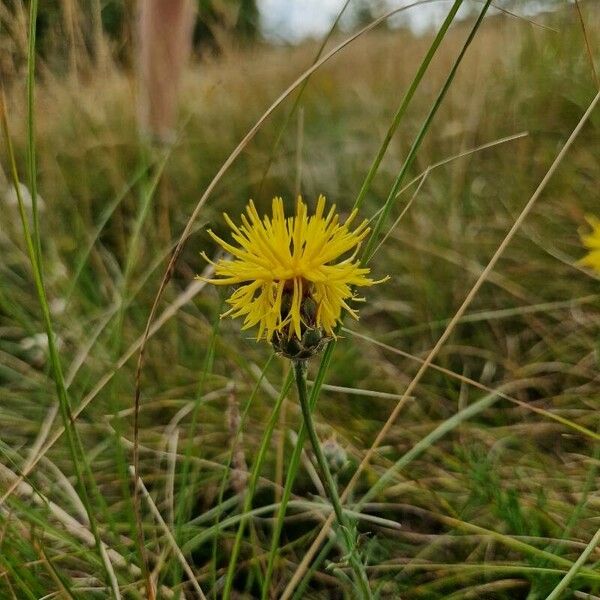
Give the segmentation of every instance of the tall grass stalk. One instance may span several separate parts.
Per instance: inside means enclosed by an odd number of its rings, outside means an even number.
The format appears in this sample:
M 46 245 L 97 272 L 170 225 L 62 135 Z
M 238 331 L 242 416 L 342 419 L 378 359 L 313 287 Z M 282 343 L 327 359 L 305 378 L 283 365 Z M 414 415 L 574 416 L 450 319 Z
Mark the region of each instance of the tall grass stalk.
M 290 500 L 293 486 L 298 470 L 307 433 L 304 420 L 298 432 L 297 440 L 288 464 L 288 468 L 284 487 L 272 534 L 265 577 L 263 583 L 261 598 L 267 600 L 276 559 L 278 554 L 281 534 L 288 504 Z M 330 364 L 335 346 L 335 340 L 328 344 L 325 350 L 312 388 L 309 403 L 310 410 L 314 410 L 327 370 Z
M 383 206 L 382 210 L 365 245 L 362 257 L 363 263 L 369 263 L 380 234 L 397 197 L 398 192 L 401 188 L 405 178 L 416 157 L 423 140 L 454 79 L 460 65 L 484 18 L 492 0 L 486 0 L 475 22 L 438 95 L 415 139 Z
M 37 185 L 35 106 L 35 73 L 38 0 L 32 0 L 29 9 L 29 20 L 27 66 L 27 159 L 29 191 L 31 198 L 31 205 L 33 233 L 29 231 L 28 218 L 24 206 L 8 124 L 4 96 L 2 91 L 0 111 L 11 175 L 17 199 L 22 225 L 37 293 L 48 341 L 48 354 L 59 401 L 59 405 L 64 427 L 67 434 L 67 441 L 76 478 L 79 495 L 85 509 L 96 546 L 109 586 L 115 598 L 121 599 L 117 578 L 109 559 L 99 533 L 95 516 L 88 494 L 85 479 L 87 475 L 95 495 L 99 496 L 94 480 L 75 426 L 53 327 L 44 282 L 39 216 Z
M 29 21 L 27 67 L 27 156 L 28 180 L 32 206 L 33 243 L 43 282 L 43 264 L 41 256 L 41 243 L 39 221 L 37 182 L 36 148 L 35 137 L 36 133 L 35 120 L 35 76 L 38 0 L 31 0 L 29 10 Z
M 94 488 L 95 483 L 76 429 L 69 398 L 65 383 L 58 349 L 42 274 L 42 268 L 38 258 L 35 242 L 30 231 L 27 214 L 21 192 L 14 153 L 7 120 L 5 101 L 3 92 L 0 96 L 0 117 L 9 163 L 10 173 L 17 199 L 24 237 L 48 343 L 48 354 L 62 418 L 80 499 L 85 508 L 90 527 L 95 540 L 96 548 L 104 568 L 106 577 L 116 599 L 121 599 L 117 579 L 100 537 L 95 515 L 88 494 L 84 471 Z M 31 205 L 34 212 L 34 223 L 37 206 Z
M 305 360 L 295 360 L 294 365 L 294 372 L 297 388 L 299 401 L 303 417 L 303 422 L 312 446 L 315 457 L 323 478 L 323 483 L 332 506 L 344 541 L 344 545 L 348 560 L 354 573 L 356 587 L 360 592 L 361 597 L 368 599 L 373 598 L 365 570 L 360 558 L 356 533 L 356 528 L 348 520 L 342 509 L 336 484 L 327 464 L 312 418 L 312 408 L 309 401 L 306 385 L 306 377 L 307 365 Z
M 390 142 L 402 119 L 420 83 L 449 28 L 463 0 L 456 0 L 431 44 L 407 90 L 394 116 L 386 134 L 363 182 L 353 206 L 354 210 L 360 208 L 389 146 Z M 300 457 L 306 433 L 304 422 L 298 434 L 298 440 L 290 461 L 280 508 L 272 536 L 267 569 L 262 592 L 262 599 L 266 600 L 271 580 L 280 537 L 287 504 L 300 462 Z M 335 341 L 331 341 L 320 363 L 315 385 L 312 390 L 310 406 L 314 408 L 319 392 L 335 347 Z
M 407 109 L 427 70 L 430 65 L 431 61 L 437 52 L 463 1 L 464 0 L 455 0 L 452 6 L 428 50 L 408 88 L 404 95 L 388 129 L 383 141 L 372 163 L 359 191 L 354 203 L 353 208 L 359 210 L 369 190 L 373 180 L 386 153 L 389 145 L 405 114 Z
M 559 152 L 537 188 L 519 215 L 471 289 L 470 289 L 461 305 L 437 342 L 406 389 L 402 398 L 396 406 L 363 459 L 341 497 L 344 500 L 355 484 L 360 474 L 369 462 L 376 449 L 397 417 L 401 408 L 415 388 L 439 351 L 446 341 L 494 267 L 544 190 L 548 182 L 555 172 L 597 105 L 600 100 L 600 91 L 590 103 L 587 109 Z M 331 517 L 322 529 L 303 559 L 285 590 L 282 599 L 288 598 L 298 580 L 327 534 L 332 523 Z

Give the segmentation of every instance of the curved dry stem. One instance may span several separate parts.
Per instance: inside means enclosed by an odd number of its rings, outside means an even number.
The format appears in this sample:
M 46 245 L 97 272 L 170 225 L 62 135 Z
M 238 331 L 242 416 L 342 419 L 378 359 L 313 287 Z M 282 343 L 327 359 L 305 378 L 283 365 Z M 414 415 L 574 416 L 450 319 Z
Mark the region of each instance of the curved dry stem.
M 504 238 L 445 329 L 438 341 L 428 355 L 415 375 L 366 454 L 341 496 L 342 502 L 346 499 L 356 484 L 362 472 L 370 462 L 377 449 L 396 420 L 404 405 L 447 340 L 504 252 L 528 215 L 580 132 L 600 100 L 600 92 L 598 92 L 563 146 L 538 186 Z M 308 550 L 282 595 L 281 600 L 289 598 L 318 549 L 326 538 L 334 519 L 330 516 Z
M 373 29 L 393 15 L 419 5 L 430 3 L 433 0 L 420 0 L 409 5 L 391 10 L 361 29 L 338 45 L 317 61 L 290 85 L 271 105 L 263 114 L 236 147 L 222 165 L 208 186 L 191 214 L 168 263 L 153 302 L 146 324 L 139 350 L 135 379 L 134 406 L 134 442 L 133 455 L 134 481 L 139 479 L 139 411 L 141 395 L 141 376 L 144 364 L 145 350 L 150 330 L 159 304 L 165 289 L 170 280 L 176 263 L 190 234 L 194 223 L 213 190 L 226 172 L 264 123 L 280 104 L 301 84 L 325 63 L 353 41 Z M 139 504 L 138 489 L 137 484 L 134 488 L 134 509 L 137 514 L 135 519 L 139 519 Z

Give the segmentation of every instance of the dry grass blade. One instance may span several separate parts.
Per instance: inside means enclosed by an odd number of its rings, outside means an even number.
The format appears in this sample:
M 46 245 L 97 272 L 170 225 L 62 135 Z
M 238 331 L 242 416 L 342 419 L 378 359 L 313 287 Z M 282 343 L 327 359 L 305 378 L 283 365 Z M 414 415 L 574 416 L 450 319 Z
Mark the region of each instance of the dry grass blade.
M 600 441 L 600 434 L 562 417 L 549 411 L 520 400 L 503 392 L 498 389 L 494 389 L 479 382 L 469 377 L 462 375 L 444 367 L 431 363 L 430 368 L 488 393 L 495 393 L 500 397 L 525 409 L 556 421 L 596 441 Z M 375 345 L 381 348 L 419 363 L 423 364 L 425 360 L 402 350 L 376 340 L 366 335 L 344 328 L 341 330 L 352 336 L 362 339 Z M 326 390 L 326 385 L 322 387 Z
M 430 173 L 434 170 L 451 162 L 470 155 L 505 143 L 523 138 L 528 136 L 528 132 L 520 132 L 515 134 L 498 139 L 461 152 L 429 166 L 421 173 L 401 189 L 396 195 L 396 199 L 414 184 L 418 182 L 417 188 L 402 210 L 400 214 L 375 248 L 373 254 L 377 253 L 378 251 L 402 220 L 414 201 Z M 373 219 L 378 215 L 380 211 L 379 211 L 371 218 Z
M 203 592 L 192 569 L 180 549 L 174 537 L 147 490 L 141 478 L 137 478 L 136 481 L 140 491 L 146 501 L 151 512 L 159 524 L 164 533 L 166 538 L 186 573 L 198 597 L 202 600 L 207 600 Z M 133 477 L 135 472 L 130 465 L 130 472 Z
M 598 529 L 596 533 L 592 538 L 587 546 L 560 582 L 548 596 L 546 600 L 558 600 L 574 578 L 584 565 L 591 554 L 600 543 L 600 529 Z
M 585 23 L 579 2 L 579 0 L 575 0 L 574 3 L 577 11 L 583 34 L 587 53 L 594 80 L 597 88 L 600 89 L 600 79 L 597 72 L 595 64 L 594 57 L 591 47 Z
M 87 407 L 112 379 L 119 369 L 123 367 L 141 346 L 144 338 L 140 336 L 128 349 L 117 362 L 114 368 L 101 377 L 96 385 L 83 399 L 77 408 L 73 410 L 73 417 L 75 421 Z M 169 321 L 178 311 L 195 297 L 207 285 L 202 281 L 193 281 L 163 312 L 159 318 L 153 323 L 148 337 L 155 335 L 165 323 Z M 17 488 L 33 470 L 39 462 L 65 432 L 64 427 L 61 426 L 50 438 L 35 456 L 30 457 L 21 474 L 0 497 L 0 508 Z M 213 268 L 210 264 L 204 272 L 203 276 L 210 276 Z
M 356 484 L 362 472 L 369 463 L 372 457 L 394 423 L 407 400 L 413 393 L 419 382 L 449 337 L 490 273 L 528 215 L 580 132 L 600 100 L 600 91 L 593 99 L 577 125 L 571 133 L 535 191 L 526 204 L 488 263 L 474 284 L 433 348 L 428 355 L 406 389 L 403 396 L 397 404 L 362 460 L 355 473 L 341 496 L 342 501 L 346 500 Z M 326 537 L 333 522 L 333 518 L 329 517 L 293 575 L 282 596 L 282 600 L 288 599 L 322 543 Z
M 63 0 L 57 3 L 0 2 L 1 65 L 16 170 L 7 150 L 0 152 L 0 282 L 0 599 L 129 598 L 136 600 L 202 598 L 240 597 L 275 598 L 354 597 L 353 573 L 364 571 L 373 596 L 419 600 L 433 598 L 593 597 L 600 588 L 597 501 L 600 448 L 597 421 L 600 265 L 595 269 L 598 172 L 600 101 L 516 233 L 511 230 L 598 91 L 600 15 L 589 2 L 524 1 L 504 12 L 487 0 L 407 0 L 385 7 L 376 0 L 340 0 L 339 11 L 280 15 L 254 0 L 258 18 L 246 29 L 243 6 L 211 0 L 219 15 L 196 11 L 191 58 L 182 69 L 170 139 L 152 139 L 139 127 L 136 48 L 137 15 L 114 2 Z M 313 441 L 322 447 L 327 469 L 310 453 L 297 394 L 278 402 L 290 365 L 240 319 L 219 320 L 239 286 L 214 287 L 194 278 L 199 273 L 212 280 L 217 268 L 197 255 L 214 247 L 207 228 L 227 242 L 237 239 L 220 213 L 240 215 L 243 201 L 253 198 L 261 222 L 275 196 L 290 210 L 298 194 L 311 210 L 321 193 L 338 209 L 340 226 L 353 208 L 373 225 L 386 215 L 373 246 L 372 278 L 391 277 L 385 285 L 370 287 L 356 305 L 361 321 L 339 323 L 339 336 L 309 366 L 309 403 L 314 411 Z M 66 424 L 54 393 L 53 339 L 72 409 Z M 326 469 L 330 472 L 353 549 L 334 520 Z M 389 9 L 411 3 L 413 10 L 346 39 Z M 49 337 L 29 254 L 39 266 L 53 335 Z M 86 469 L 92 519 L 76 484 L 78 465 Z M 78 433 L 83 451 L 73 463 L 69 430 Z M 33 221 L 38 218 L 43 264 L 36 257 Z M 361 464 L 360 480 L 344 489 Z M 34 57 L 31 27 L 38 23 Z M 219 252 L 213 262 L 236 260 Z
M 3 465 L 0 465 L 0 479 L 16 484 L 16 491 L 22 496 L 30 499 L 35 503 L 41 506 L 46 506 L 54 518 L 72 535 L 83 542 L 92 549 L 96 542 L 92 532 L 69 514 L 62 508 L 56 504 L 48 500 L 27 483 L 19 481 L 15 473 Z M 105 544 L 102 544 L 102 551 L 109 568 L 111 580 L 113 584 L 113 589 L 118 589 L 118 585 L 115 573 L 112 567 L 113 563 L 121 568 L 129 568 L 133 575 L 139 575 L 139 569 L 133 565 L 129 565 L 125 558 L 113 549 L 107 548 Z

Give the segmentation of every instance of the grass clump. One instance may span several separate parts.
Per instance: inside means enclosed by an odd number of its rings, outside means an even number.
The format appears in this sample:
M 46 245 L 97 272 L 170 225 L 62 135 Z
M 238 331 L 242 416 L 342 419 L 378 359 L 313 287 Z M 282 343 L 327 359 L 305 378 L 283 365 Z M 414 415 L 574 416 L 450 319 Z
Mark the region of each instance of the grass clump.
M 506 15 L 488 15 L 475 35 L 434 115 L 427 119 L 475 22 L 452 22 L 396 123 L 393 118 L 435 36 L 378 29 L 362 35 L 315 70 L 299 98 L 286 98 L 218 181 L 193 224 L 188 217 L 234 148 L 284 88 L 314 61 L 315 46 L 232 48 L 189 69 L 182 90 L 180 136 L 168 152 L 147 152 L 136 135 L 132 74 L 105 55 L 102 76 L 88 78 L 88 70 L 52 71 L 60 57 L 37 65 L 34 113 L 27 114 L 27 87 L 18 60 L 5 88 L 7 119 L 20 193 L 12 186 L 11 157 L 3 145 L 0 317 L 0 454 L 0 598 L 145 597 L 147 579 L 160 597 L 220 597 L 225 586 L 235 598 L 343 598 L 358 593 L 350 559 L 358 555 L 375 598 L 579 598 L 600 593 L 597 510 L 600 294 L 597 275 L 578 264 L 586 215 L 596 215 L 600 114 L 596 108 L 582 121 L 598 90 L 592 64 L 600 47 L 600 22 L 591 4 L 580 2 L 527 21 Z M 323 192 L 347 215 L 358 195 L 361 215 L 376 224 L 379 237 L 366 246 L 377 272 L 392 275 L 388 283 L 370 288 L 358 323 L 347 321 L 320 361 L 313 359 L 307 373 L 316 437 L 344 450 L 335 480 L 352 532 L 329 528 L 333 513 L 308 447 L 302 451 L 301 415 L 287 364 L 218 315 L 224 311 L 225 295 L 193 277 L 203 266 L 199 251 L 219 259 L 207 227 L 226 240 L 221 210 L 236 218 L 251 197 L 262 215 L 276 194 L 290 201 L 299 190 L 307 200 Z M 133 405 L 137 351 L 166 265 L 185 226 L 193 233 L 184 246 L 151 324 L 142 373 L 139 419 L 140 524 L 133 511 Z M 367 187 L 362 186 L 391 126 L 395 130 Z M 534 193 L 559 155 L 560 159 L 537 198 Z M 410 150 L 424 122 L 428 124 L 418 148 Z M 346 551 L 349 538 L 356 539 L 355 556 Z

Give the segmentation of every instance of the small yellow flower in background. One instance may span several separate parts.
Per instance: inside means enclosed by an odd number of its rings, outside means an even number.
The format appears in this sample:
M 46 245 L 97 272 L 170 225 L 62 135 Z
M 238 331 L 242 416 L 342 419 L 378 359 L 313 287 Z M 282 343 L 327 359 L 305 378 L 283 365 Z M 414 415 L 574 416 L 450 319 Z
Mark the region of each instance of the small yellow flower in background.
M 579 264 L 592 268 L 600 273 L 600 219 L 593 216 L 588 216 L 586 219 L 592 228 L 592 232 L 581 236 L 581 239 L 584 245 L 590 252 L 579 261 Z
M 271 216 L 260 218 L 251 200 L 238 227 L 225 213 L 224 218 L 232 230 L 232 237 L 236 245 L 228 243 L 209 230 L 211 237 L 233 258 L 220 260 L 214 264 L 217 278 L 205 280 L 216 285 L 239 285 L 227 301 L 232 308 L 221 316 L 244 317 L 243 330 L 258 325 L 257 338 L 273 342 L 277 349 L 291 358 L 306 358 L 322 347 L 326 336 L 333 336 L 336 323 L 341 319 L 342 309 L 357 319 L 357 313 L 347 302 L 355 299 L 353 287 L 370 286 L 380 282 L 367 277 L 370 269 L 361 267 L 356 257 L 360 243 L 369 232 L 366 219 L 353 230 L 349 228 L 358 213 L 354 210 L 342 225 L 333 205 L 325 215 L 325 198 L 320 195 L 314 215 L 309 216 L 306 204 L 299 197 L 294 217 L 286 217 L 282 198 L 273 198 Z

